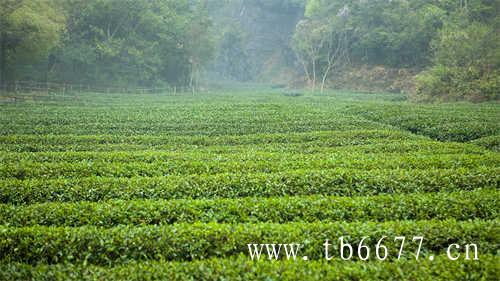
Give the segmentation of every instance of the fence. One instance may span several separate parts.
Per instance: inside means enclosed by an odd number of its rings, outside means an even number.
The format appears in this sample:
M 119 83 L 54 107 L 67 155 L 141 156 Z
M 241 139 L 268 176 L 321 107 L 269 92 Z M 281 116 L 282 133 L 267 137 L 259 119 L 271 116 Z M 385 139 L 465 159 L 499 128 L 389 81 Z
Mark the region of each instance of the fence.
M 33 92 L 50 93 L 59 93 L 64 95 L 66 93 L 81 93 L 85 92 L 100 93 L 125 93 L 146 94 L 167 93 L 165 92 L 176 94 L 178 90 L 176 87 L 162 87 L 164 88 L 156 87 L 151 88 L 129 87 L 111 87 L 80 84 L 46 82 L 26 81 L 15 81 L 10 83 L 6 83 L 0 87 L 0 92 L 5 93 L 29 93 Z

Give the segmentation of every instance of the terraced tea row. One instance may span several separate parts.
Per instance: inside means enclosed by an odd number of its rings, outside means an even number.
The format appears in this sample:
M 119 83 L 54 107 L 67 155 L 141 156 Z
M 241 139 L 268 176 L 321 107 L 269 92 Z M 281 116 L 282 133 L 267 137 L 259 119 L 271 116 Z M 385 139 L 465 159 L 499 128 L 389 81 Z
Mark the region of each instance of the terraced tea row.
M 68 99 L 37 100 L 0 107 L 0 280 L 211 280 L 347 280 L 399 279 L 426 280 L 497 279 L 500 247 L 500 203 L 500 159 L 495 147 L 500 128 L 495 122 L 499 115 L 498 107 L 491 104 L 417 105 L 394 101 L 395 95 L 338 93 L 331 96 L 286 97 L 268 93 L 215 93 L 209 96 L 111 95 L 81 94 Z M 248 250 L 248 243 L 298 243 L 302 245 L 297 261 L 252 262 Z M 445 251 L 451 243 L 478 245 L 479 261 L 449 260 Z M 354 247 L 354 259 L 349 261 L 340 260 L 338 239 L 341 235 Z M 359 261 L 356 245 L 366 236 L 364 244 L 372 248 L 369 261 Z M 381 238 L 388 251 L 387 261 L 375 261 L 375 246 Z M 324 239 L 332 241 L 329 251 L 337 256 L 327 263 L 324 258 Z M 415 236 L 424 236 L 419 260 L 414 259 L 418 244 L 410 240 Z M 403 236 L 407 239 L 401 259 L 396 261 L 400 246 L 395 236 Z
M 47 202 L 102 201 L 112 199 L 170 199 L 193 198 L 228 198 L 261 196 L 266 197 L 321 194 L 346 196 L 359 195 L 371 195 L 383 193 L 402 193 L 471 190 L 479 188 L 499 188 L 500 168 L 494 167 L 478 167 L 473 169 L 460 168 L 452 169 L 438 169 L 406 170 L 402 169 L 386 170 L 375 169 L 371 170 L 340 169 L 326 170 L 300 170 L 272 173 L 227 173 L 212 175 L 193 175 L 185 176 L 121 178 L 117 177 L 97 177 L 47 180 L 43 179 L 18 180 L 16 179 L 0 180 L 0 203 L 23 204 Z
M 451 243 L 466 243 L 473 242 L 478 245 L 481 254 L 496 254 L 500 249 L 500 240 L 497 234 L 500 230 L 498 220 L 477 220 L 465 222 L 452 220 L 438 221 L 404 221 L 377 223 L 372 222 L 334 223 L 248 224 L 220 224 L 212 223 L 178 224 L 166 226 L 120 226 L 112 228 L 103 228 L 87 226 L 74 228 L 66 227 L 26 227 L 20 228 L 0 226 L 0 258 L 3 262 L 44 263 L 84 262 L 89 264 L 108 265 L 123 263 L 132 260 L 138 261 L 147 260 L 194 260 L 215 257 L 228 257 L 248 252 L 247 243 L 282 243 L 288 242 L 303 244 L 300 255 L 305 255 L 312 259 L 322 259 L 324 255 L 324 239 L 334 239 L 348 234 L 350 243 L 359 243 L 363 237 L 368 236 L 365 242 L 369 245 L 375 245 L 382 236 L 392 237 L 386 241 L 385 246 L 392 250 L 391 260 L 397 258 L 398 241 L 391 240 L 398 236 L 422 236 L 426 238 L 420 249 L 423 255 L 431 253 L 437 254 L 444 253 Z M 411 257 L 417 248 L 418 244 L 407 246 L 405 258 Z M 332 243 L 331 251 L 339 253 L 339 244 Z
M 150 135 L 127 136 L 115 135 L 30 135 L 0 135 L 0 150 L 5 151 L 23 152 L 44 151 L 93 151 L 126 150 L 168 149 L 185 148 L 201 149 L 206 146 L 224 147 L 230 150 L 229 146 L 248 145 L 268 146 L 281 144 L 287 146 L 292 144 L 308 146 L 328 147 L 369 144 L 396 141 L 418 140 L 424 139 L 407 132 L 391 130 L 354 130 L 350 131 L 330 131 L 299 133 L 242 135 L 206 136 L 182 136 Z
M 142 161 L 148 163 L 156 161 L 182 160 L 186 161 L 220 159 L 227 161 L 234 159 L 239 160 L 258 159 L 274 157 L 279 153 L 288 158 L 291 156 L 307 158 L 318 158 L 318 154 L 335 157 L 344 154 L 355 155 L 364 153 L 368 154 L 380 153 L 389 154 L 406 154 L 413 155 L 417 153 L 422 155 L 435 154 L 477 154 L 492 155 L 488 151 L 478 146 L 458 143 L 444 143 L 428 140 L 411 140 L 399 141 L 382 140 L 369 144 L 362 144 L 335 146 L 328 146 L 328 143 L 322 142 L 292 143 L 257 144 L 243 145 L 225 145 L 205 146 L 189 145 L 161 146 L 167 150 L 159 150 L 160 147 L 146 150 L 134 150 L 140 147 L 132 145 L 133 151 L 121 150 L 131 146 L 125 145 L 104 145 L 108 149 L 113 149 L 122 151 L 94 151 L 34 152 L 0 152 L 0 160 L 4 162 L 17 162 L 21 161 L 46 162 L 93 161 L 121 162 Z
M 246 105 L 235 102 L 205 105 L 198 101 L 192 103 L 186 102 L 180 105 L 172 105 L 164 102 L 160 104 L 138 105 L 132 108 L 115 108 L 109 111 L 109 107 L 63 107 L 55 105 L 40 107 L 33 105 L 26 105 L 15 107 L 11 110 L 4 108 L 4 114 L 0 118 L 0 131 L 1 135 L 12 134 L 61 134 L 92 135 L 96 134 L 130 136 L 139 134 L 152 135 L 239 135 L 270 133 L 306 132 L 339 130 L 386 129 L 390 127 L 346 113 L 342 113 L 315 103 L 270 105 L 262 104 L 250 104 Z M 13 118 L 16 122 L 7 122 Z
M 130 177 L 145 176 L 149 177 L 178 175 L 232 173 L 256 173 L 263 172 L 267 173 L 301 169 L 334 169 L 334 168 L 371 170 L 376 169 L 445 169 L 495 167 L 500 164 L 500 160 L 496 154 L 437 154 L 409 153 L 405 154 L 393 153 L 368 153 L 354 151 L 346 153 L 317 154 L 277 153 L 264 153 L 252 152 L 227 155 L 213 155 L 206 160 L 201 154 L 191 158 L 187 155 L 177 154 L 165 154 L 165 158 L 161 160 L 161 154 L 151 155 L 145 155 L 137 154 L 136 156 L 115 154 L 110 155 L 122 158 L 115 162 L 111 157 L 111 162 L 106 161 L 106 154 L 102 155 L 103 159 L 86 159 L 80 155 L 74 155 L 78 160 L 69 158 L 66 162 L 63 155 L 58 156 L 64 159 L 58 162 L 16 161 L 3 161 L 7 165 L 0 166 L 0 178 L 6 179 L 55 178 L 78 178 L 95 176 L 108 177 Z
M 295 99 L 264 93 L 248 93 L 244 96 L 222 94 L 209 97 L 201 96 L 193 97 L 149 96 L 130 95 L 125 99 L 120 95 L 111 95 L 107 97 L 89 94 L 85 97 L 75 96 L 75 101 L 85 101 L 81 104 L 64 102 L 56 103 L 46 103 L 40 107 L 37 103 L 3 107 L 0 128 L 1 135 L 16 134 L 114 134 L 122 136 L 130 136 L 138 134 L 158 135 L 167 133 L 171 135 L 245 135 L 259 133 L 271 133 L 308 132 L 339 129 L 343 130 L 378 129 L 395 127 L 441 140 L 466 141 L 500 134 L 500 127 L 497 122 L 500 118 L 496 103 L 488 103 L 478 106 L 468 104 L 428 105 L 415 106 L 407 103 L 389 101 L 390 97 L 386 95 L 374 95 L 370 97 L 352 94 L 339 94 L 335 96 L 312 96 Z
M 0 265 L 0 279 L 9 280 L 59 280 L 63 281 L 74 280 L 185 280 L 301 280 L 308 281 L 339 280 L 407 280 L 422 281 L 435 280 L 440 281 L 459 280 L 466 276 L 474 280 L 495 280 L 498 275 L 498 259 L 496 255 L 486 254 L 481 256 L 481 262 L 473 261 L 451 261 L 444 255 L 436 256 L 433 261 L 422 259 L 417 262 L 411 259 L 394 262 L 367 261 L 363 262 L 336 261 L 276 261 L 272 262 L 266 261 L 257 262 L 251 261 L 246 257 L 223 259 L 217 258 L 199 261 L 179 262 L 133 262 L 114 267 L 104 267 L 84 265 L 65 264 L 32 266 L 27 264 L 14 263 Z
M 474 107 L 469 104 L 447 104 L 419 106 L 415 106 L 408 104 L 382 103 L 375 103 L 371 104 L 362 104 L 348 110 L 347 113 L 354 114 L 367 119 L 386 124 L 418 134 L 426 135 L 435 139 L 445 141 L 454 141 L 465 142 L 484 137 L 495 136 L 500 136 L 500 113 L 498 110 L 498 103 L 484 104 L 480 106 Z
M 272 133 L 301 132 L 318 131 L 343 130 L 347 130 L 387 128 L 387 126 L 381 126 L 370 121 L 354 120 L 350 122 L 346 121 L 342 118 L 337 117 L 329 120 L 317 121 L 316 122 L 306 121 L 301 122 L 295 121 L 291 124 L 287 124 L 286 121 L 278 122 L 274 121 L 270 122 L 266 121 L 261 122 L 266 126 L 252 125 L 243 125 L 234 121 L 222 122 L 218 121 L 213 123 L 197 123 L 192 125 L 181 126 L 174 122 L 170 124 L 164 122 L 158 121 L 158 123 L 145 122 L 141 124 L 136 121 L 132 121 L 128 123 L 116 123 L 105 124 L 98 122 L 93 123 L 89 122 L 76 123 L 72 123 L 68 125 L 36 126 L 29 124 L 22 125 L 18 124 L 14 126 L 6 125 L 0 125 L 0 134 L 66 134 L 87 135 L 92 132 L 99 135 L 108 134 L 112 134 L 129 136 L 140 134 L 164 134 L 169 133 L 173 135 L 224 135 L 228 134 L 233 135 Z
M 362 141 L 354 141 L 350 145 L 342 144 L 332 144 L 329 142 L 317 142 L 282 144 L 238 145 L 232 145 L 202 146 L 185 144 L 173 145 L 160 145 L 149 147 L 144 145 L 124 144 L 95 144 L 92 150 L 91 145 L 85 146 L 76 144 L 48 146 L 33 146 L 29 144 L 17 145 L 5 145 L 1 148 L 8 152 L 29 153 L 39 153 L 46 155 L 51 152 L 120 152 L 127 152 L 131 153 L 136 152 L 140 154 L 146 151 L 162 153 L 163 152 L 184 152 L 188 153 L 196 150 L 205 154 L 247 153 L 250 151 L 266 152 L 303 153 L 309 154 L 314 153 L 326 153 L 347 152 L 356 150 L 360 152 L 371 153 L 381 152 L 394 153 L 405 153 L 419 151 L 426 153 L 437 151 L 442 154 L 470 153 L 477 154 L 482 154 L 486 152 L 482 147 L 495 151 L 495 140 L 480 139 L 484 142 L 474 141 L 474 145 L 470 145 L 454 143 L 442 143 L 426 140 L 417 140 L 394 141 L 386 140 L 374 141 L 370 144 L 363 144 Z M 25 155 L 22 154 L 16 157 L 20 158 Z M 3 154 L 2 157 L 11 157 Z
M 498 219 L 498 200 L 500 193 L 499 189 L 480 189 L 475 191 L 467 192 L 381 195 L 360 197 L 311 196 L 299 197 L 280 197 L 268 198 L 256 197 L 237 199 L 193 200 L 159 200 L 111 201 L 95 203 L 88 202 L 68 203 L 48 203 L 19 206 L 0 204 L 0 219 L 5 225 L 18 227 L 35 225 L 58 226 L 81 226 L 90 225 L 108 227 L 119 225 L 133 225 L 207 222 L 228 223 L 269 222 L 278 223 L 301 222 L 368 221 L 413 220 L 446 219 L 468 220 L 475 219 Z
M 472 144 L 477 145 L 496 152 L 500 152 L 500 135 L 492 135 L 494 136 L 490 136 L 484 137 L 471 141 Z

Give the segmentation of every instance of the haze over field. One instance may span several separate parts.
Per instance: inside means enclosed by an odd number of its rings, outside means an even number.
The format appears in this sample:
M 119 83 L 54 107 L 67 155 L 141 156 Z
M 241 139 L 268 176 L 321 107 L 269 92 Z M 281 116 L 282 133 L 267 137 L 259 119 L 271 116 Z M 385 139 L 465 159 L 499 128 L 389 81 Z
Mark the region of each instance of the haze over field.
M 419 0 L 410 1 L 402 0 L 308 0 L 155 0 L 151 1 L 113 0 L 3 0 L 0 5 L 1 46 L 0 59 L 0 83 L 3 89 L 15 87 L 14 81 L 27 80 L 126 88 L 186 88 L 200 90 L 241 82 L 265 83 L 283 87 L 307 89 L 313 92 L 333 88 L 369 91 L 387 91 L 406 93 L 416 100 L 437 101 L 471 100 L 476 101 L 495 100 L 499 98 L 500 73 L 499 2 L 494 0 L 447 0 L 441 1 Z
M 499 0 L 105 0 L 0 0 L 0 280 L 375 280 L 499 280 L 500 226 L 500 69 Z

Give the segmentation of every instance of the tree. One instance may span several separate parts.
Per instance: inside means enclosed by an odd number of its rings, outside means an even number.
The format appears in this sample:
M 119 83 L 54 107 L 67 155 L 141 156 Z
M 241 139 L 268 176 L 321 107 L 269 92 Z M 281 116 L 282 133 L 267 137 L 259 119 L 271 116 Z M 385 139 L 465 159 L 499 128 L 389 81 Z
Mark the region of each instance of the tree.
M 321 85 L 320 89 L 322 93 L 325 87 L 326 81 L 330 73 L 335 69 L 348 61 L 350 45 L 354 31 L 349 25 L 349 9 L 346 4 L 340 8 L 336 6 L 326 9 L 328 11 L 338 9 L 333 15 L 329 12 L 325 13 L 325 9 L 322 8 L 318 1 L 309 1 L 306 10 L 306 18 L 298 23 L 293 38 L 292 45 L 297 57 L 298 61 L 302 64 L 305 75 L 312 92 L 316 89 L 317 78 L 321 76 Z
M 214 76 L 238 81 L 247 81 L 254 80 L 270 82 L 274 80 L 279 80 L 283 77 L 290 77 L 290 73 L 296 65 L 295 55 L 290 46 L 292 32 L 303 13 L 304 0 L 207 0 L 209 4 L 209 10 L 214 22 L 214 32 L 218 42 L 216 52 L 216 59 L 210 70 Z
M 186 44 L 190 67 L 189 82 L 188 84 L 193 93 L 198 86 L 200 73 L 202 66 L 207 64 L 209 60 L 213 58 L 215 44 L 210 29 L 212 24 L 209 18 L 206 3 L 202 1 L 194 4 L 193 11 L 190 17 L 190 22 L 186 34 Z
M 251 64 L 249 61 L 249 56 L 245 48 L 245 37 L 241 27 L 237 25 L 233 25 L 226 28 L 222 33 L 217 50 L 217 55 L 215 63 L 215 71 L 221 74 L 223 78 L 232 80 L 243 81 L 247 81 L 251 79 Z
M 309 86 L 312 92 L 314 92 L 316 87 L 317 71 L 317 65 L 320 55 L 320 51 L 323 47 L 326 40 L 324 33 L 317 21 L 305 19 L 298 22 L 292 41 L 292 47 L 296 55 L 299 62 L 302 66 Z
M 62 46 L 54 52 L 56 64 L 53 78 L 68 81 L 122 86 L 131 85 L 149 86 L 158 85 L 193 86 L 200 68 L 205 64 L 210 56 L 212 46 L 210 29 L 210 21 L 203 5 L 190 0 L 64 0 L 68 14 L 68 31 L 65 35 Z
M 321 87 L 321 93 L 325 92 L 324 91 L 326 81 L 331 71 L 342 65 L 347 63 L 349 59 L 349 53 L 351 41 L 352 39 L 353 29 L 348 26 L 349 9 L 347 5 L 345 5 L 332 20 L 328 23 L 326 28 L 329 30 L 326 35 L 326 49 L 324 52 L 325 67 L 324 65 Z
M 495 100 L 500 99 L 500 36 L 494 26 L 478 22 L 470 22 L 462 18 L 456 22 L 450 22 L 439 32 L 439 36 L 432 42 L 433 50 L 433 65 L 427 70 L 418 75 L 418 86 L 416 98 L 420 100 L 431 101 L 470 100 L 474 101 Z
M 64 28 L 64 17 L 63 13 L 55 8 L 54 2 L 39 0 L 3 0 L 0 4 L 0 84 L 4 85 L 6 81 L 16 78 L 15 66 L 24 63 L 29 63 L 35 61 L 41 57 L 47 56 L 48 52 L 59 42 L 60 35 Z

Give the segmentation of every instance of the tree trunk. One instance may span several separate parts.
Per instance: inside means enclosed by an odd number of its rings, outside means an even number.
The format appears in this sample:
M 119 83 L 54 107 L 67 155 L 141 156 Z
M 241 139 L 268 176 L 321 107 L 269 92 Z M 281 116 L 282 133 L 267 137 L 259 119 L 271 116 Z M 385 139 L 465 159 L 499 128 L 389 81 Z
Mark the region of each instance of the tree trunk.
M 312 61 L 312 73 L 313 71 L 312 80 L 312 84 L 311 89 L 313 94 L 315 92 L 316 84 L 316 61 L 314 58 Z
M 328 75 L 331 69 L 332 65 L 332 64 L 330 61 L 329 63 L 326 70 L 325 69 L 325 73 L 323 74 L 321 86 L 321 93 L 325 92 L 324 91 L 324 88 L 326 81 Z
M 326 69 L 324 73 L 322 79 L 321 88 L 321 92 L 322 94 L 324 92 L 324 88 L 328 75 L 332 68 L 336 63 L 335 58 L 336 57 L 339 50 L 339 48 L 338 48 L 332 56 L 332 53 L 328 53 L 328 64 Z
M 308 68 L 308 64 L 307 62 L 308 60 L 303 58 L 297 53 L 296 52 L 296 57 L 298 61 L 302 64 L 304 72 L 306 76 L 307 81 L 307 85 L 310 86 L 312 85 L 312 80 L 311 75 Z
M 189 86 L 191 89 L 192 91 L 193 89 L 193 70 L 191 69 L 190 73 Z
M 6 74 L 7 54 L 6 37 L 3 31 L 1 35 L 0 33 L 0 91 L 4 91 L 6 84 Z
M 191 66 L 190 74 L 189 87 L 190 87 L 193 94 L 194 94 L 195 90 L 195 84 L 194 86 L 195 80 L 194 82 L 195 78 L 195 68 L 196 68 L 194 63 L 192 61 Z
M 308 86 L 310 86 L 312 82 L 311 76 L 309 72 L 307 64 L 303 61 L 300 63 L 302 63 L 304 71 L 306 75 L 307 83 Z

